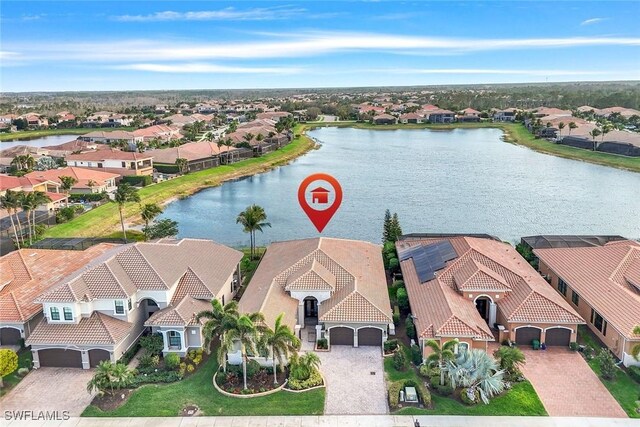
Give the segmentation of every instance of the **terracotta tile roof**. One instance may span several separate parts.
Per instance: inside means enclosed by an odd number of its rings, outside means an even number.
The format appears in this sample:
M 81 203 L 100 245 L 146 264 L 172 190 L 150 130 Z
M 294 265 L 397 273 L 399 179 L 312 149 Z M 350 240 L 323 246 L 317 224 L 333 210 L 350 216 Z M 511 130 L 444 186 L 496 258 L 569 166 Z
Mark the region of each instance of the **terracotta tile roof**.
M 78 154 L 72 154 L 67 156 L 66 160 L 77 161 L 96 161 L 115 160 L 136 161 L 147 160 L 153 157 L 146 153 L 131 152 L 112 149 L 108 150 L 99 150 L 86 152 Z
M 152 156 L 155 163 L 174 164 L 178 158 L 184 158 L 190 161 L 192 161 L 214 157 L 226 152 L 238 150 L 236 148 L 223 146 L 219 148 L 215 142 L 205 141 L 193 142 L 174 147 L 150 150 L 146 151 L 145 154 Z
M 125 298 L 132 295 L 138 290 L 166 290 L 178 284 L 183 278 L 183 286 L 193 285 L 196 276 L 212 295 L 216 295 L 234 272 L 242 257 L 243 253 L 208 240 L 190 239 L 175 240 L 164 239 L 154 243 L 139 243 L 119 246 L 95 259 L 84 268 L 76 271 L 71 275 L 58 282 L 58 285 L 39 297 L 38 302 L 69 302 L 102 299 Z M 181 292 L 189 293 L 184 288 Z M 185 278 L 186 272 L 190 275 Z
M 437 273 L 436 278 L 420 284 L 412 259 L 402 261 L 401 266 L 412 309 L 417 317 L 415 321 L 419 334 L 424 337 L 445 335 L 453 330 L 466 336 L 473 336 L 477 339 L 493 339 L 490 328 L 477 311 L 473 302 L 463 297 L 460 291 L 489 292 L 503 291 L 507 293 L 496 302 L 498 308 L 509 322 L 573 324 L 584 322 L 571 306 L 553 290 L 539 274 L 509 245 L 494 240 L 461 236 L 446 238 L 409 238 L 397 242 L 398 249 L 418 244 L 432 244 L 446 239 L 450 241 L 458 256 Z
M 336 277 L 325 267 L 314 258 L 308 269 L 304 268 L 299 269 L 286 279 L 285 291 L 298 290 L 326 290 L 333 291 L 336 287 Z
M 60 176 L 69 176 L 74 178 L 78 181 L 72 188 L 89 188 L 88 183 L 93 180 L 98 185 L 104 185 L 107 180 L 112 180 L 119 177 L 121 175 L 91 169 L 75 167 L 66 167 L 64 168 L 47 170 L 45 171 L 36 171 L 28 173 L 24 176 L 42 180 L 49 180 L 61 184 Z
M 161 310 L 157 311 L 145 322 L 145 326 L 185 326 L 197 324 L 195 316 L 202 311 L 211 310 L 211 305 L 210 301 L 206 301 L 194 298 L 186 294 L 176 305 L 169 306 Z
M 640 323 L 640 292 L 635 288 L 640 281 L 640 246 L 634 241 L 619 241 L 612 244 L 596 247 L 541 249 L 533 250 L 539 259 L 566 282 L 569 286 L 579 294 L 581 299 L 591 306 L 624 336 L 630 339 L 636 339 L 640 338 L 633 334 L 633 328 Z
M 42 306 L 33 301 L 41 294 L 49 290 L 58 283 L 61 279 L 90 262 L 94 258 L 116 246 L 104 243 L 89 248 L 83 251 L 52 250 L 36 249 L 23 249 L 12 252 L 0 258 L 0 271 L 2 271 L 3 285 L 0 290 L 0 321 L 7 322 L 24 322 L 42 311 Z
M 73 323 L 69 324 L 65 323 L 48 323 L 45 318 L 35 327 L 26 341 L 26 345 L 42 344 L 97 345 L 114 345 L 119 343 L 132 332 L 135 325 L 95 311 L 90 317 L 82 318 L 77 324 Z
M 189 267 L 179 282 L 171 302 L 172 306 L 173 305 L 179 302 L 187 295 L 189 295 L 195 298 L 209 301 L 213 299 L 215 296 L 210 289 L 206 287 L 203 280 L 198 277 Z
M 380 246 L 360 241 L 326 238 L 308 239 L 273 243 L 269 247 L 240 302 L 239 307 L 242 312 L 251 312 L 260 311 L 264 313 L 267 324 L 273 324 L 279 313 L 285 313 L 284 321 L 292 328 L 296 324 L 298 300 L 291 298 L 286 289 L 288 284 L 298 283 L 299 279 L 304 278 L 304 285 L 300 287 L 307 289 L 314 280 L 317 286 L 326 286 L 328 282 L 333 288 L 330 298 L 319 305 L 319 321 L 368 322 L 390 322 L 392 318 L 382 260 Z

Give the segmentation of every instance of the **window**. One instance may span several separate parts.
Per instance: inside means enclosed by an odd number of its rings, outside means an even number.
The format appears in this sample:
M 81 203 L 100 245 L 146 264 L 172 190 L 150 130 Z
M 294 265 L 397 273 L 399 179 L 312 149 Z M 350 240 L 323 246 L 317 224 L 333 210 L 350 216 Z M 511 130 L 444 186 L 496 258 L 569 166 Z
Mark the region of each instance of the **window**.
M 225 297 L 226 296 L 222 295 L 221 302 L 221 303 L 224 307 L 225 303 Z
M 457 347 L 458 347 L 456 354 L 463 354 L 467 352 L 469 347 L 468 343 L 460 342 L 462 343 L 459 343 Z
M 73 319 L 73 313 L 70 307 L 65 307 L 63 308 L 64 320 L 67 321 L 72 321 Z
M 169 341 L 169 345 L 170 347 L 174 347 L 181 348 L 181 340 L 180 333 L 176 331 L 169 331 L 168 333 Z
M 122 168 L 126 168 L 126 162 L 121 162 Z
M 51 307 L 50 310 L 51 316 L 51 320 L 60 320 L 60 316 L 59 309 L 56 307 Z
M 124 302 L 121 300 L 116 300 L 115 303 L 115 313 L 118 314 L 124 314 L 125 310 L 124 309 Z
M 591 313 L 591 322 L 597 330 L 598 330 L 605 336 L 606 336 L 607 324 L 607 322 L 596 312 L 592 308 Z
M 558 278 L 558 290 L 561 294 L 566 296 L 567 288 L 567 284 L 560 278 Z
M 130 297 L 128 300 L 128 310 L 131 311 L 132 309 L 132 301 Z
M 572 301 L 575 306 L 578 306 L 579 304 L 579 295 L 574 291 L 572 291 Z

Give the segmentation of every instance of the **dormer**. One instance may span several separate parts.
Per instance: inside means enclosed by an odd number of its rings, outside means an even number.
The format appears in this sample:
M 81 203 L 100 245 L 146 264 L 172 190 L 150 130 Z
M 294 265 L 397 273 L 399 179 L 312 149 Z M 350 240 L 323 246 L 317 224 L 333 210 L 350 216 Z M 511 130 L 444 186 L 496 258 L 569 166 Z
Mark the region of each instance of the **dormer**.
M 458 291 L 465 295 L 470 294 L 486 294 L 495 295 L 496 299 L 501 298 L 498 296 L 511 291 L 511 287 L 501 275 L 485 266 L 481 263 L 473 259 L 469 258 L 460 265 L 453 274 L 453 279 Z
M 284 291 L 288 291 L 292 297 L 301 300 L 307 296 L 313 295 L 317 298 L 319 302 L 330 298 L 331 294 L 335 291 L 337 281 L 335 275 L 330 271 L 316 259 L 313 260 L 294 272 L 287 278 Z

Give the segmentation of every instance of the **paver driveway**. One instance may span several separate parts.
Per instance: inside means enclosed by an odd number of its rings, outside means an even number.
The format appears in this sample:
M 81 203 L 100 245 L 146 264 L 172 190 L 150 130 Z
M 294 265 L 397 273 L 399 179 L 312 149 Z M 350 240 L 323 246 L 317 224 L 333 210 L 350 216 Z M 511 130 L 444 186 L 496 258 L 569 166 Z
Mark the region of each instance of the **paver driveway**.
M 568 349 L 551 347 L 544 351 L 536 351 L 529 349 L 524 349 L 526 363 L 522 369 L 525 376 L 532 384 L 550 416 L 616 417 L 628 417 L 624 411 L 584 360 L 577 352 L 572 352 Z
M 94 395 L 87 392 L 86 387 L 93 374 L 93 370 L 86 370 L 74 368 L 49 368 L 36 369 L 31 372 L 12 390 L 0 400 L 0 406 L 3 411 L 28 410 L 33 411 L 68 411 L 70 416 L 79 416 L 91 401 Z
M 332 346 L 330 352 L 317 352 L 322 362 L 321 370 L 326 382 L 325 414 L 329 415 L 342 414 L 352 414 L 356 415 L 369 414 L 386 414 L 388 411 L 384 378 L 383 359 L 380 347 L 365 347 L 355 348 L 347 346 Z

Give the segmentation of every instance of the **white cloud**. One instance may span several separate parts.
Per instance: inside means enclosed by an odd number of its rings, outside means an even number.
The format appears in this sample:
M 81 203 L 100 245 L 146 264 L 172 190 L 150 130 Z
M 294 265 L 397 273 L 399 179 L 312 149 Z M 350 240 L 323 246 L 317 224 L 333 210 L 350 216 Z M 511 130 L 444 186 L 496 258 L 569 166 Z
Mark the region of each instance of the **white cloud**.
M 595 24 L 603 21 L 607 19 L 605 18 L 593 18 L 582 21 L 580 24 L 581 26 L 585 26 Z
M 487 75 L 519 75 L 542 76 L 574 76 L 601 75 L 606 73 L 599 71 L 569 70 L 543 69 L 468 69 L 464 68 L 448 69 L 426 69 L 397 68 L 393 69 L 377 69 L 361 70 L 364 72 L 376 72 L 398 74 L 438 74 Z
M 146 15 L 122 15 L 112 17 L 116 20 L 126 22 L 144 22 L 167 21 L 214 21 L 218 20 L 241 21 L 259 21 L 284 19 L 304 13 L 307 10 L 300 8 L 284 8 L 280 7 L 270 8 L 256 8 L 243 10 L 239 10 L 232 7 L 228 7 L 220 10 L 179 12 L 171 11 L 164 11 Z
M 301 72 L 302 68 L 288 67 L 246 67 L 228 66 L 205 63 L 177 63 L 169 64 L 147 63 L 136 63 L 114 66 L 113 69 L 128 70 L 145 71 L 163 73 L 224 73 L 257 74 L 295 74 Z

